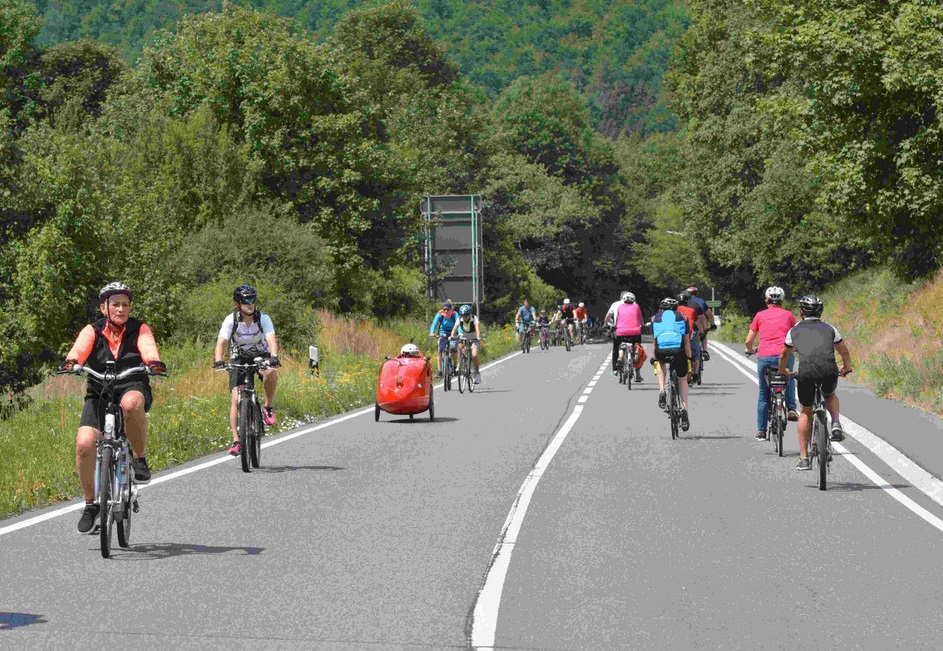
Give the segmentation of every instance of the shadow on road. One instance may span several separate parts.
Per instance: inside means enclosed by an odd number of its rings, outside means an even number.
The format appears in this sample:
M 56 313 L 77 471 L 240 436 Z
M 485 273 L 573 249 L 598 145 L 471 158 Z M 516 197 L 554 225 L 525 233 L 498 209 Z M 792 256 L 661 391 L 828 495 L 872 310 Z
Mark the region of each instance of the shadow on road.
M 494 389 L 488 388 L 478 388 L 472 393 L 504 393 L 511 392 L 511 390 Z
M 714 440 L 737 439 L 742 439 L 746 437 L 740 435 L 718 435 L 714 436 L 698 435 L 689 436 L 681 432 L 678 439 L 703 440 Z
M 0 612 L 0 631 L 13 629 L 34 624 L 48 623 L 48 620 L 44 619 L 42 615 L 37 615 L 24 613 L 6 612 Z
M 828 491 L 844 492 L 856 492 L 873 489 L 883 489 L 886 485 L 864 484 L 855 482 L 835 483 L 828 481 L 827 488 Z M 891 484 L 890 487 L 900 489 L 907 489 L 912 487 L 909 485 Z M 806 485 L 810 488 L 818 489 L 818 483 Z
M 256 472 L 269 473 L 274 473 L 291 472 L 300 470 L 321 471 L 337 471 L 344 470 L 347 468 L 334 466 L 264 466 L 255 470 Z
M 442 416 L 436 416 L 434 423 L 430 423 L 428 416 L 428 412 L 424 414 L 416 415 L 415 419 L 401 418 L 386 420 L 381 419 L 379 423 L 406 424 L 414 424 L 418 425 L 423 424 L 431 424 L 443 422 L 455 422 L 459 420 L 458 418 Z
M 144 543 L 134 544 L 127 549 L 128 554 L 119 553 L 126 550 L 113 550 L 118 553 L 113 556 L 116 560 L 159 560 L 183 556 L 198 555 L 218 555 L 227 554 L 251 556 L 260 555 L 265 549 L 261 547 L 216 546 L 196 544 L 174 543 Z

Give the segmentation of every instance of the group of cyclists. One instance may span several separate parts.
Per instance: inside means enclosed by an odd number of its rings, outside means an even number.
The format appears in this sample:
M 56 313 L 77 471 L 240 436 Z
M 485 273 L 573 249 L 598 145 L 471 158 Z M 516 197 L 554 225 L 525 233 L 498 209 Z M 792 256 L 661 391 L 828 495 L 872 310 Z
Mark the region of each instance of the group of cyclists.
M 788 419 L 798 422 L 800 453 L 797 470 L 809 470 L 808 450 L 814 394 L 820 386 L 832 419 L 832 441 L 845 440 L 835 390 L 838 378 L 852 372 L 850 351 L 837 329 L 821 320 L 823 302 L 815 295 L 805 295 L 798 302 L 800 321 L 781 306 L 786 294 L 779 286 L 765 290 L 766 308 L 753 318 L 745 344 L 745 354 L 753 354 L 756 341 L 758 385 L 757 439 L 765 439 L 768 403 L 767 368 L 774 368 L 782 375 L 791 376 L 796 353 L 802 361 L 802 376 L 787 383 Z M 110 282 L 99 291 L 100 318 L 82 329 L 58 370 L 68 373 L 81 364 L 101 374 L 113 362 L 115 374 L 144 364 L 151 374 L 166 373 L 152 330 L 145 323 L 130 317 L 133 295 L 131 288 L 120 282 Z M 653 360 L 659 384 L 659 407 L 665 410 L 665 364 L 673 366 L 678 377 L 682 409 L 681 426 L 686 432 L 690 426 L 688 411 L 688 379 L 698 379 L 700 359 L 708 359 L 707 332 L 714 327 L 712 312 L 692 285 L 676 297 L 665 297 L 651 320 L 654 348 Z M 232 312 L 223 319 L 214 351 L 214 368 L 225 369 L 224 354 L 228 346 L 230 362 L 245 364 L 260 357 L 267 362 L 261 371 L 264 390 L 263 421 L 270 426 L 276 423 L 274 404 L 278 382 L 279 344 L 271 318 L 257 307 L 257 289 L 243 284 L 234 290 Z M 85 504 L 78 526 L 79 533 L 90 532 L 100 511 L 95 499 L 94 469 L 97 439 L 102 436 L 105 406 L 100 384 L 90 378 L 76 438 L 76 467 Z M 115 397 L 124 412 L 126 432 L 132 451 L 134 480 L 145 485 L 152 478 L 146 459 L 147 415 L 153 400 L 147 376 L 134 375 L 115 386 Z M 453 369 L 457 368 L 457 355 L 464 346 L 470 345 L 476 385 L 481 382 L 479 352 L 482 326 L 467 303 L 454 310 L 451 300 L 446 300 L 430 325 L 430 336 L 438 339 L 441 378 L 443 354 L 451 356 Z M 644 360 L 641 337 L 645 321 L 633 293 L 626 291 L 608 309 L 604 323 L 613 330 L 612 371 L 614 376 L 624 361 L 622 342 L 638 347 Z M 518 336 L 527 328 L 559 323 L 574 335 L 574 326 L 588 327 L 589 319 L 584 303 L 574 306 L 567 297 L 550 318 L 544 308 L 538 313 L 526 299 L 515 315 Z M 231 444 L 229 454 L 240 455 L 240 444 L 236 426 L 238 395 L 246 380 L 246 370 L 229 370 Z M 636 383 L 642 381 L 639 363 L 634 369 Z M 837 367 L 835 350 L 842 356 L 842 368 Z
M 569 298 L 564 298 L 563 302 L 556 306 L 556 310 L 549 316 L 546 309 L 540 309 L 539 316 L 536 310 L 526 298 L 517 311 L 515 317 L 515 324 L 518 341 L 527 329 L 549 329 L 555 324 L 562 330 L 567 330 L 571 340 L 578 341 L 578 327 L 583 333 L 587 332 L 591 322 L 584 302 L 580 302 L 575 306 Z

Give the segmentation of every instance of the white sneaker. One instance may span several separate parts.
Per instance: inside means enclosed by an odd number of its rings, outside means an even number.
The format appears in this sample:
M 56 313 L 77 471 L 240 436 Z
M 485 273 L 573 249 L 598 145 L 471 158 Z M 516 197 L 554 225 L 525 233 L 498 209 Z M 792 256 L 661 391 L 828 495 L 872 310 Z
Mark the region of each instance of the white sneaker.
M 476 373 L 475 375 L 474 382 L 476 384 L 480 384 L 481 382 L 481 377 L 480 373 Z

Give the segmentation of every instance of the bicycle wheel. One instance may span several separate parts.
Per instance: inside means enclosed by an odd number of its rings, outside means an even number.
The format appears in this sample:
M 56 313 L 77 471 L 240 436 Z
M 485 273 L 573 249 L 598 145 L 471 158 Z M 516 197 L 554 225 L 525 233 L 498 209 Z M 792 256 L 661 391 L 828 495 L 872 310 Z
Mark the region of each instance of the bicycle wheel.
M 102 451 L 99 480 L 100 528 L 100 545 L 102 557 L 109 558 L 111 549 L 112 527 L 114 522 L 111 510 L 111 505 L 115 475 L 114 449 L 104 444 Z
M 569 352 L 571 350 L 572 344 L 571 338 L 569 332 L 570 331 L 566 331 L 565 338 L 564 337 L 566 350 Z
M 131 479 L 133 472 L 130 462 L 130 455 L 122 455 L 118 462 L 125 466 L 123 475 L 128 478 L 124 486 L 121 487 L 120 494 L 120 499 L 121 517 L 116 521 L 117 537 L 119 546 L 123 548 L 129 547 L 130 542 L 132 507 L 131 503 L 132 481 Z
M 250 435 L 250 443 L 249 447 L 250 461 L 252 468 L 260 468 L 261 448 L 261 440 L 264 434 L 264 424 L 262 420 L 261 412 L 259 407 L 256 403 L 254 411 L 253 426 Z
M 380 409 L 379 404 L 375 402 L 375 421 L 379 423 L 380 417 Z
M 474 377 L 475 373 L 472 366 L 470 358 L 469 360 L 468 367 L 468 373 L 466 383 L 468 390 L 471 394 L 474 390 Z
M 626 367 L 625 373 L 626 377 L 626 383 L 627 387 L 631 392 L 632 386 L 632 381 L 634 369 L 634 355 L 629 353 L 629 351 L 626 351 L 626 360 L 623 366 Z
M 775 443 L 778 456 L 782 457 L 784 454 L 784 435 L 786 426 L 787 418 L 784 404 L 781 402 L 777 405 L 775 423 L 776 421 L 775 438 Z
M 675 411 L 674 407 L 675 401 L 674 392 L 676 387 L 670 372 L 666 382 L 666 406 L 668 411 L 672 438 L 673 440 L 677 438 L 679 425 L 678 420 L 678 415 Z
M 239 405 L 237 425 L 237 431 L 240 443 L 240 460 L 243 471 L 247 473 L 251 471 L 248 447 L 250 442 L 250 429 L 252 425 L 251 401 L 247 398 L 242 398 Z
M 458 389 L 460 394 L 464 392 L 465 384 L 467 380 L 467 370 L 468 362 L 463 351 L 459 359 L 459 367 L 457 376 L 458 384 Z
M 434 392 L 430 387 L 430 395 L 429 410 L 428 408 L 429 414 L 429 418 L 430 422 L 434 422 L 435 417 L 434 416 Z
M 827 431 L 824 414 L 819 413 L 815 415 L 814 424 L 814 429 L 813 436 L 817 446 L 817 458 L 819 466 L 819 490 L 824 491 L 827 489 L 827 478 L 829 447 L 828 442 Z

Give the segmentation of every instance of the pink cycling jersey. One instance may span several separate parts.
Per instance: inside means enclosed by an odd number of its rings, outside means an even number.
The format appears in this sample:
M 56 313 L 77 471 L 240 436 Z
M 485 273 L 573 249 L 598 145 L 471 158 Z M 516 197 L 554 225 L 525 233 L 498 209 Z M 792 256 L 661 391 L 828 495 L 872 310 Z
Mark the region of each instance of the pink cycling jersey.
M 643 327 L 641 311 L 637 303 L 623 303 L 618 309 L 616 317 L 616 336 L 636 336 L 641 335 L 642 325 Z
M 750 330 L 756 331 L 759 335 L 759 344 L 757 350 L 757 357 L 779 356 L 782 350 L 786 335 L 797 322 L 792 312 L 776 305 L 770 305 L 768 308 L 757 313 L 750 326 Z

